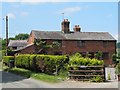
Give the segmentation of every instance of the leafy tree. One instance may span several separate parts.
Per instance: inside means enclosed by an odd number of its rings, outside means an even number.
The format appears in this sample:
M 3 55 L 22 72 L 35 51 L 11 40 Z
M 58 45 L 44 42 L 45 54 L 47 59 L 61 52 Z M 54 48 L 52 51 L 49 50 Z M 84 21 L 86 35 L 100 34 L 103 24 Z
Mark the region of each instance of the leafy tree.
M 120 42 L 117 43 L 117 48 L 120 48 Z
M 18 40 L 24 40 L 28 39 L 29 35 L 30 34 L 19 34 L 15 36 L 15 39 Z
M 100 51 L 99 51 L 95 54 L 95 58 L 99 59 L 100 61 L 102 58 L 103 53 Z

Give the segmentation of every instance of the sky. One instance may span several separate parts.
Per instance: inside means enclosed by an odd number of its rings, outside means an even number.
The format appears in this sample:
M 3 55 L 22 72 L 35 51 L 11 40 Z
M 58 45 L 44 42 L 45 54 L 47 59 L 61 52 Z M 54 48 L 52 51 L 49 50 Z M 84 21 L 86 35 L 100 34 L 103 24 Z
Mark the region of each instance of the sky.
M 2 2 L 2 7 L 0 7 L 0 8 L 2 12 L 0 17 L 1 21 L 2 31 L 2 37 L 5 38 L 5 16 L 8 15 L 9 19 L 9 37 L 13 37 L 18 34 L 21 33 L 26 33 L 30 34 L 31 30 L 50 31 L 61 31 L 61 21 L 62 23 L 64 17 L 64 19 L 68 19 L 70 22 L 70 30 L 73 31 L 74 25 L 80 25 L 82 33 L 83 32 L 108 32 L 114 36 L 117 40 L 118 36 L 118 2 L 68 2 L 70 1 L 66 2 L 13 2 L 16 0 L 12 0 L 12 2 Z M 62 14 L 63 12 L 64 14 L 64 15 Z

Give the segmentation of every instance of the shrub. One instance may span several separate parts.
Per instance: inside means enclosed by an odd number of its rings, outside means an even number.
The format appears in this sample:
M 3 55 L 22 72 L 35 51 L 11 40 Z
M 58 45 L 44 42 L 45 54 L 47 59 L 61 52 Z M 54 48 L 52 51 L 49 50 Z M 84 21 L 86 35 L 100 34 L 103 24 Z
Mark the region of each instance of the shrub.
M 30 64 L 30 69 L 34 71 L 36 71 L 36 56 L 38 55 L 31 55 L 29 56 Z
M 3 59 L 3 63 L 8 66 L 10 61 L 10 60 L 14 60 L 14 57 L 12 56 L 4 56 Z
M 108 73 L 108 80 L 111 80 L 110 73 Z
M 120 60 L 116 67 L 115 72 L 116 74 L 120 74 Z
M 5 56 L 6 52 L 5 50 L 0 50 L 0 60 L 1 62 L 4 56 Z
M 22 67 L 22 55 L 19 55 L 15 57 L 15 63 L 16 67 Z
M 37 71 L 42 72 L 49 74 L 53 74 L 55 72 L 59 73 L 60 70 L 63 69 L 61 70 L 66 70 L 67 68 L 67 64 L 69 61 L 68 57 L 61 55 L 62 56 L 48 55 L 34 55 L 25 54 L 17 56 L 16 55 L 15 62 L 17 67 L 20 67 L 29 69 Z
M 101 76 L 96 76 L 94 77 L 89 81 L 94 82 L 103 82 L 103 80 Z
M 93 59 L 87 58 L 85 58 L 81 57 L 81 55 L 77 53 L 77 54 L 74 55 L 70 57 L 70 62 L 68 63 L 72 66 L 79 66 L 83 65 L 86 66 L 90 66 L 103 65 L 103 63 L 104 65 L 103 60 L 98 60 L 94 58 Z

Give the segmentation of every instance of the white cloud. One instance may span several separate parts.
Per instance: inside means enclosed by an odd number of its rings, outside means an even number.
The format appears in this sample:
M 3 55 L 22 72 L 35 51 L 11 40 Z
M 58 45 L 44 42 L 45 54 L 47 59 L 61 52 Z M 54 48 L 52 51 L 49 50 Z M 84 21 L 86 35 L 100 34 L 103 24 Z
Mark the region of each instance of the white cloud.
M 79 7 L 68 7 L 70 8 L 66 8 L 60 11 L 59 13 L 65 13 L 67 15 L 77 12 L 78 12 L 82 9 Z
M 15 19 L 16 18 L 14 14 L 12 13 L 8 13 L 7 16 L 12 19 Z
M 2 0 L 2 2 L 19 2 L 21 0 Z
M 28 12 L 21 12 L 21 16 L 28 16 Z

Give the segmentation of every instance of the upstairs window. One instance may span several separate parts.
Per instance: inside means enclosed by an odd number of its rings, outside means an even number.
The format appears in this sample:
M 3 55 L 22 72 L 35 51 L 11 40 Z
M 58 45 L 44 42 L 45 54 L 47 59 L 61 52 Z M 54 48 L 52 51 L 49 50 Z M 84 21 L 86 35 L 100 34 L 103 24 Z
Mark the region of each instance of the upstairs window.
M 107 47 L 108 45 L 108 41 L 103 41 L 103 47 Z
M 85 47 L 85 41 L 81 41 L 81 40 L 77 42 L 78 47 Z

